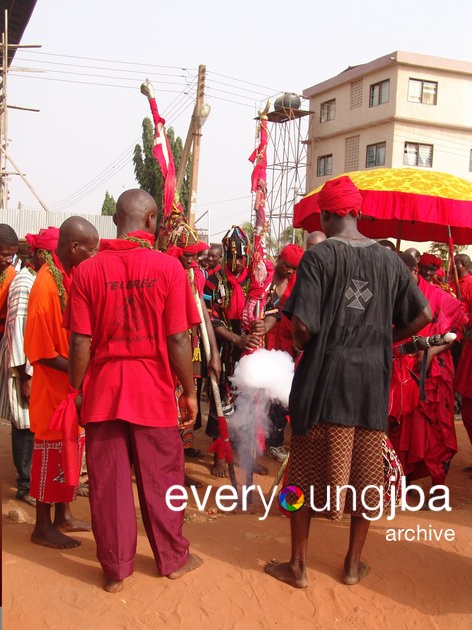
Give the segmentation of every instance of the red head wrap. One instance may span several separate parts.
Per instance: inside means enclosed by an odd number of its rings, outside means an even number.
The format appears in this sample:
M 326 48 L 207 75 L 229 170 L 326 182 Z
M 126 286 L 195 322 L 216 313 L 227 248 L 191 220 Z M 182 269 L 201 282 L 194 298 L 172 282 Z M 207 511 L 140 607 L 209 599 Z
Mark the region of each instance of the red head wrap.
M 426 267 L 431 266 L 435 266 L 433 267 L 440 268 L 442 265 L 442 261 L 440 258 L 428 253 L 425 253 L 421 255 L 419 260 L 420 264 Z
M 327 181 L 318 194 L 318 205 L 321 210 L 325 210 L 345 217 L 350 211 L 356 216 L 358 216 L 362 206 L 362 196 L 359 190 L 348 176 L 342 176 L 335 179 Z
M 183 250 L 179 247 L 173 245 L 169 245 L 165 253 L 175 258 L 180 258 L 183 254 Z
M 299 264 L 302 257 L 305 251 L 298 245 L 294 244 L 289 244 L 283 248 L 280 254 L 280 258 L 289 265 L 296 268 Z
M 42 249 L 50 251 L 53 251 L 57 248 L 59 235 L 59 229 L 55 227 L 49 227 L 46 229 L 42 228 L 38 234 L 26 234 L 25 239 L 33 252 L 37 249 Z
M 183 246 L 182 250 L 184 254 L 190 254 L 195 255 L 202 251 L 209 249 L 209 245 L 201 241 L 198 242 L 184 247 Z

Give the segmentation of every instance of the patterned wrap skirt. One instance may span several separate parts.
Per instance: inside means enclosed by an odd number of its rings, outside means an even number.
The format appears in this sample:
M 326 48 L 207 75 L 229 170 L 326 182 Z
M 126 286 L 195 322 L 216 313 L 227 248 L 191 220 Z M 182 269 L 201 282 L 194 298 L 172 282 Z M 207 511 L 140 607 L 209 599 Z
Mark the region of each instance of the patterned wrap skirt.
M 304 506 L 312 509 L 314 514 L 336 520 L 340 519 L 345 511 L 357 517 L 365 514 L 370 518 L 376 518 L 382 513 L 389 502 L 393 483 L 399 490 L 402 471 L 395 453 L 386 448 L 385 432 L 369 430 L 361 427 L 350 427 L 324 423 L 314 426 L 306 436 L 292 434 L 290 449 L 290 458 L 284 484 L 296 486 L 303 493 L 305 501 Z M 299 493 L 293 492 L 292 502 L 299 500 Z M 291 503 L 289 494 L 286 500 Z

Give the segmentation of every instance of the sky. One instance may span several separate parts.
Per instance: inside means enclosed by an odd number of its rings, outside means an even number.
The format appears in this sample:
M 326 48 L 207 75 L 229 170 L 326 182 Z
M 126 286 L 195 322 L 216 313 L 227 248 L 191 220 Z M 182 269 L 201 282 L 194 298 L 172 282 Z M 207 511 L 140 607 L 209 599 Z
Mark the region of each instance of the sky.
M 198 227 L 209 229 L 211 241 L 220 240 L 231 225 L 251 220 L 250 178 L 252 167 L 248 160 L 255 144 L 255 116 L 265 101 L 288 91 L 302 95 L 303 90 L 340 73 L 349 66 L 365 63 L 391 52 L 399 50 L 472 61 L 472 2 L 465 0 L 399 0 L 387 3 L 376 0 L 332 0 L 328 3 L 300 0 L 292 4 L 284 0 L 262 3 L 246 0 L 236 2 L 179 0 L 164 3 L 153 0 L 134 0 L 133 4 L 122 0 L 39 0 L 22 39 L 22 44 L 40 44 L 42 48 L 18 50 L 8 78 L 8 104 L 39 109 L 37 113 L 9 109 L 9 153 L 50 210 L 71 213 L 100 213 L 106 190 L 116 198 L 126 189 L 137 187 L 133 172 L 132 155 L 135 144 L 140 141 L 143 117 L 150 116 L 148 101 L 140 92 L 140 84 L 148 76 L 153 84 L 160 113 L 185 141 L 195 99 L 198 65 L 205 64 L 207 73 L 205 100 L 212 108 L 202 132 L 196 213 Z M 44 212 L 18 176 L 11 180 L 9 208 L 23 207 Z

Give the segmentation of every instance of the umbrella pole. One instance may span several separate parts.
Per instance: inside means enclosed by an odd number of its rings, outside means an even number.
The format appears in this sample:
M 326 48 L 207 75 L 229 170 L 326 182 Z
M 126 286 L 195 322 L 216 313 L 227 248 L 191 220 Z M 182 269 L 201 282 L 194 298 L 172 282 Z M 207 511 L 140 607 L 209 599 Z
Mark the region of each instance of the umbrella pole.
M 448 243 L 449 247 L 450 263 L 452 267 L 456 289 L 456 295 L 459 300 L 462 299 L 459 280 L 457 269 L 455 264 L 454 255 L 454 247 L 450 225 L 448 225 Z
M 197 308 L 201 321 L 200 326 L 205 355 L 209 364 L 211 356 L 210 344 L 206 324 L 200 299 L 198 292 L 194 292 L 194 296 Z M 210 382 L 215 403 L 217 416 L 226 420 L 223 412 L 218 384 L 214 374 L 210 373 Z M 237 484 L 234 466 L 234 462 L 227 462 L 228 470 L 232 486 L 237 490 Z
M 400 251 L 401 242 L 402 234 L 402 224 L 400 220 L 399 222 L 397 235 L 396 244 L 396 252 L 399 253 Z

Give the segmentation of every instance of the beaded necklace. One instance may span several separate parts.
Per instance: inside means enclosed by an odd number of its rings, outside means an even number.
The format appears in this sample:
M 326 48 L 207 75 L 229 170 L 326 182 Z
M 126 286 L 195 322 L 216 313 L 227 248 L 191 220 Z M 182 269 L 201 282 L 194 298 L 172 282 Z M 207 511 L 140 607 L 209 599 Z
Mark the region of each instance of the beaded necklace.
M 7 269 L 6 269 L 0 273 L 0 288 L 2 288 L 6 279 Z
M 133 242 L 144 248 L 153 249 L 153 248 L 152 244 L 148 241 L 134 236 L 127 236 L 129 235 L 120 237 L 123 240 Z
M 56 284 L 61 305 L 62 310 L 64 311 L 66 307 L 67 300 L 66 299 L 66 291 L 64 286 L 62 274 L 61 272 L 54 262 L 51 254 L 49 251 L 43 250 L 43 255 L 44 259 L 48 265 L 51 274 Z

